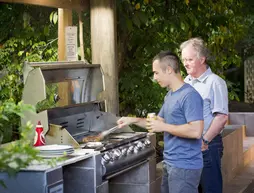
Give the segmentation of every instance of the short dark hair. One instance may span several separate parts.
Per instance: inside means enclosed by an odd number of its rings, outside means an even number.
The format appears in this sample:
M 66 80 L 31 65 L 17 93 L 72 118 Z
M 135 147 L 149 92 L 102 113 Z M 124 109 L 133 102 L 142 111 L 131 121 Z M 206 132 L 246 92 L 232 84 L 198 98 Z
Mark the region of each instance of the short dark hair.
M 170 51 L 162 51 L 156 55 L 153 59 L 153 63 L 155 60 L 159 60 L 159 61 L 161 65 L 162 70 L 165 71 L 168 66 L 169 66 L 173 69 L 175 73 L 180 73 L 180 60 L 178 56 L 174 53 Z

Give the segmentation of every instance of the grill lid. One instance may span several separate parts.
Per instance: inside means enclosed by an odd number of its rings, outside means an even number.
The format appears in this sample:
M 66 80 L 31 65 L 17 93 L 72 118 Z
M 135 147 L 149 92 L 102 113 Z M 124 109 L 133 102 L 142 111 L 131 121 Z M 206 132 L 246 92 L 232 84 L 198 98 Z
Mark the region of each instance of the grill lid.
M 39 119 L 44 127 L 44 135 L 48 130 L 49 123 L 47 120 L 52 118 L 48 114 L 49 109 L 55 109 L 56 112 L 61 110 L 61 108 L 71 108 L 86 103 L 100 103 L 104 101 L 101 94 L 104 89 L 104 85 L 103 74 L 100 65 L 92 64 L 94 65 L 87 64 L 81 61 L 77 61 L 75 62 L 26 62 L 24 66 L 24 86 L 22 98 L 25 104 L 31 104 L 37 107 L 37 114 L 26 112 L 21 124 L 25 125 L 30 120 L 35 126 Z M 75 123 L 77 128 L 81 128 L 83 123 L 83 119 L 81 115 L 77 115 Z M 62 126 L 65 124 L 73 126 L 73 121 L 61 121 Z M 32 139 L 34 135 L 33 131 L 29 137 Z M 68 115 L 66 115 L 66 116 L 68 120 Z

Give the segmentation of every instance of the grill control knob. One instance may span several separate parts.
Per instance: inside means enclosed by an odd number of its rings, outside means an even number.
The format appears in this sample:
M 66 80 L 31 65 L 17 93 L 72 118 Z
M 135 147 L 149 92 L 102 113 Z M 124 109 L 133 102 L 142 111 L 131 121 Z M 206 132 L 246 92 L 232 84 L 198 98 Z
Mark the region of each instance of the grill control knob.
M 144 141 L 145 146 L 148 147 L 151 145 L 151 141 L 147 139 Z
M 137 143 L 137 146 L 139 149 L 143 149 L 145 145 L 141 142 L 141 141 Z
M 112 151 L 113 159 L 114 160 L 118 159 L 121 155 L 121 151 L 118 149 L 116 149 Z
M 121 152 L 122 156 L 126 156 L 127 154 L 127 148 L 123 148 L 122 150 L 121 148 Z
M 102 161 L 105 163 L 109 163 L 109 162 L 111 159 L 111 157 L 110 153 L 106 152 L 102 157 Z
M 137 146 L 135 146 L 134 149 L 134 153 L 137 153 L 142 149 Z
M 134 149 L 134 146 L 130 146 L 127 151 L 127 154 L 129 154 L 133 153 Z

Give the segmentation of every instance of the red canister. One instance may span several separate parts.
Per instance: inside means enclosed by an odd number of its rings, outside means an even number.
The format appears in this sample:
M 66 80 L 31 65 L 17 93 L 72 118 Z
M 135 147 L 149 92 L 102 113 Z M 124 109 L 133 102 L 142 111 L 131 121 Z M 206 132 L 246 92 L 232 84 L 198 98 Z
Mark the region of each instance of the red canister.
M 36 126 L 35 133 L 34 142 L 34 146 L 40 146 L 45 145 L 45 138 L 43 132 L 43 126 L 42 126 L 40 121 L 38 121 L 38 124 Z

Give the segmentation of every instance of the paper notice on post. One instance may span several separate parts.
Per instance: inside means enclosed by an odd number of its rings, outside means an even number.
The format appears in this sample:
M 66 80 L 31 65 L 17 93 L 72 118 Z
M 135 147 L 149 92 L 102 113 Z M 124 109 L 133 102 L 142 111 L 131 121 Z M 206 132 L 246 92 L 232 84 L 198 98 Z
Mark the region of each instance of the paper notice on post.
M 78 60 L 78 56 L 77 39 L 77 27 L 75 26 L 67 26 L 65 29 L 65 36 L 66 58 L 67 61 L 76 61 Z

